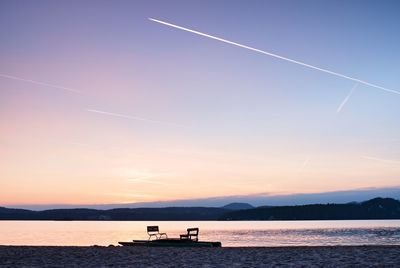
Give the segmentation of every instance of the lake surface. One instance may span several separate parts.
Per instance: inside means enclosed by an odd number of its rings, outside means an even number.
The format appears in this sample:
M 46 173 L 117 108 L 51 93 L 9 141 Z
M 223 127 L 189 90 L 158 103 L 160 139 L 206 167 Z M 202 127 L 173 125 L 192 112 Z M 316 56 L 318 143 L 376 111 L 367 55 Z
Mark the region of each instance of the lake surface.
M 356 221 L 159 221 L 155 222 L 145 221 L 21 221 L 0 221 L 0 245 L 78 245 L 82 246 L 99 245 L 117 245 L 118 241 L 130 241 L 134 239 L 147 239 L 146 225 L 160 225 L 160 232 L 167 232 L 170 237 L 177 237 L 189 227 L 200 227 L 200 240 L 221 241 L 224 246 L 298 246 L 303 245 L 307 246 L 326 245 L 369 245 L 373 244 L 386 245 L 400 245 L 400 220 L 358 220 Z

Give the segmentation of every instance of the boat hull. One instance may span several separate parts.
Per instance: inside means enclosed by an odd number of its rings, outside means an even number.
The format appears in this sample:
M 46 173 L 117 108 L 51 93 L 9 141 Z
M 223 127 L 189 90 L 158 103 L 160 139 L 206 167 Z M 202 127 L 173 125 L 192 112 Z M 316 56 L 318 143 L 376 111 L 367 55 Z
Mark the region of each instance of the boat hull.
M 160 239 L 156 240 L 134 240 L 131 242 L 117 242 L 121 245 L 124 246 L 145 247 L 221 247 L 221 242 L 199 241 L 184 240 L 176 239 Z

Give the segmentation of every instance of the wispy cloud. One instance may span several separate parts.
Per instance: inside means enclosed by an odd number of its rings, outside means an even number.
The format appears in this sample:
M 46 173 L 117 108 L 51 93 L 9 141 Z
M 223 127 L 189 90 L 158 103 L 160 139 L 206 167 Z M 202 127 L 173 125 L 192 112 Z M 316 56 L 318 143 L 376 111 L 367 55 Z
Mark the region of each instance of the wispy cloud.
M 172 176 L 170 175 L 177 175 L 174 173 L 160 173 L 144 171 L 136 169 L 128 169 L 128 170 L 124 172 L 127 176 L 128 177 L 127 182 L 129 183 L 144 184 L 148 184 L 169 185 L 173 185 L 173 183 L 166 182 L 161 180 L 156 180 L 156 178 Z
M 129 183 L 145 184 L 149 184 L 168 185 L 173 185 L 173 183 L 169 183 L 164 181 L 158 180 L 154 180 L 155 178 L 166 177 L 171 175 L 172 174 L 162 173 L 151 173 L 135 171 L 132 175 L 132 171 L 131 172 L 131 177 L 127 179 Z
M 145 184 L 150 184 L 167 185 L 172 185 L 171 183 L 167 183 L 162 181 L 157 180 L 153 180 L 149 178 L 154 178 L 157 176 L 148 176 L 150 177 L 134 178 L 128 179 L 128 182 L 132 183 Z
M 375 161 L 391 164 L 400 164 L 400 160 L 396 160 L 386 159 L 374 157 L 368 156 L 362 156 L 362 158 Z
M 89 112 L 101 114 L 111 116 L 129 119 L 141 121 L 151 123 L 166 125 L 173 126 L 183 127 L 187 127 L 187 126 L 170 122 L 154 120 L 145 118 L 128 115 L 111 112 L 98 110 L 92 109 L 85 109 Z
M 222 42 L 249 50 L 266 55 L 276 58 L 305 67 L 336 76 L 342 78 L 359 83 L 388 92 L 400 95 L 400 92 L 395 90 L 380 86 L 357 78 L 352 77 L 336 72 L 305 63 L 269 52 L 259 49 L 245 45 L 241 44 L 218 37 L 204 33 L 170 23 L 163 21 L 157 19 L 149 18 L 149 20 L 171 27 L 188 32 L 192 33 L 209 38 Z
M 93 149 L 98 150 L 96 149 L 107 150 L 121 150 L 125 149 L 124 147 L 112 146 L 101 144 L 101 145 L 93 143 L 88 143 L 72 141 L 62 140 L 57 140 L 51 143 L 57 144 L 68 145 L 68 146 L 72 145 L 73 146 L 85 148 L 89 149 Z
M 357 82 L 352 88 L 349 93 L 342 102 L 339 106 L 337 110 L 337 113 L 340 113 L 344 106 L 348 101 L 354 92 L 356 88 L 357 88 L 359 84 Z
M 136 197 L 141 198 L 148 197 L 152 197 L 152 195 L 144 194 L 127 193 L 126 193 L 108 193 L 108 195 L 118 196 L 131 197 Z
M 23 78 L 11 75 L 5 74 L 0 74 L 0 78 L 1 77 L 9 79 L 21 81 L 30 83 L 44 86 L 49 87 L 66 90 L 72 92 L 80 94 L 83 94 L 83 92 L 79 90 L 71 88 L 53 84 L 48 83 L 34 80 Z
M 64 141 L 57 141 L 57 143 L 59 143 L 69 145 L 79 146 L 88 147 L 92 147 L 93 145 L 91 144 L 78 142 Z

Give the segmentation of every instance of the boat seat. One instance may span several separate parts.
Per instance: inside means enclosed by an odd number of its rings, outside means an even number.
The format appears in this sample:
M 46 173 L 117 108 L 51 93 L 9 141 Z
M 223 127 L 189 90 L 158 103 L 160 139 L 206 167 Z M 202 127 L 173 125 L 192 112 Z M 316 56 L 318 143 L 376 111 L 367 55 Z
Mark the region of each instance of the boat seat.
M 164 236 L 166 237 L 164 238 L 168 238 L 168 237 L 166 233 L 160 233 L 159 231 L 159 227 L 157 226 L 147 226 L 147 232 L 149 236 L 149 239 L 147 240 L 151 240 L 152 237 L 155 237 L 157 239 L 161 239 L 163 235 Z
M 197 242 L 198 240 L 199 228 L 188 228 L 186 234 L 181 234 L 180 237 L 181 240 L 188 240 L 195 241 Z

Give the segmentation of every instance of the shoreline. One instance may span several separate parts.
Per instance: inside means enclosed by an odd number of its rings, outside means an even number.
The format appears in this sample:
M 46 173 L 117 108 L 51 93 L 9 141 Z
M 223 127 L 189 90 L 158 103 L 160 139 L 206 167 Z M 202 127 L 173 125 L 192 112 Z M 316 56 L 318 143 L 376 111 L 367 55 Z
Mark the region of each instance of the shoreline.
M 261 267 L 271 266 L 296 267 L 302 266 L 313 267 L 383 267 L 394 267 L 399 265 L 400 253 L 400 245 L 366 245 L 364 246 L 296 246 L 274 247 L 233 247 L 211 248 L 156 248 L 104 246 L 0 246 L 0 267 L 18 267 L 22 266 L 37 267 L 124 267 L 128 266 L 141 267 Z
M 399 248 L 400 251 L 400 244 L 386 244 L 388 245 L 380 244 L 366 244 L 362 245 L 304 245 L 282 246 L 223 246 L 218 248 L 221 249 L 276 249 L 278 248 L 285 249 L 290 249 L 313 248 L 374 248 Z M 16 245 L 0 244 L 0 252 L 2 248 L 65 248 L 100 248 L 104 249 L 117 248 L 151 248 L 149 247 L 141 247 L 123 246 L 118 244 L 100 245 L 81 246 L 79 245 Z M 169 249 L 180 248 L 178 249 L 187 248 L 197 248 L 195 247 L 155 247 L 158 248 L 165 248 Z M 212 249 L 219 249 L 215 247 Z M 207 246 L 202 248 L 208 248 Z

